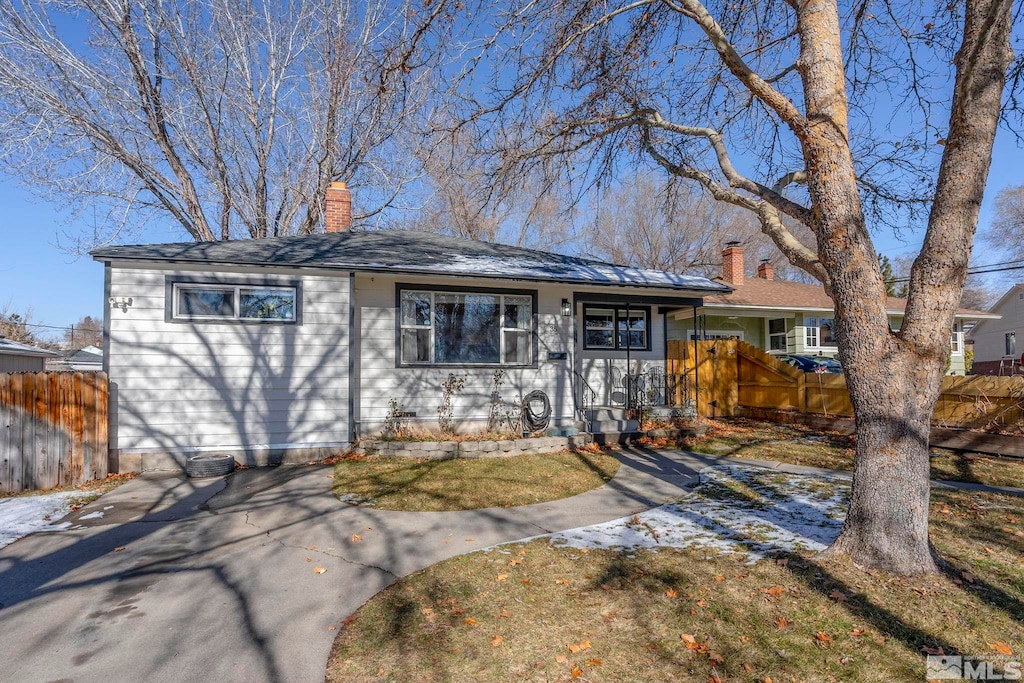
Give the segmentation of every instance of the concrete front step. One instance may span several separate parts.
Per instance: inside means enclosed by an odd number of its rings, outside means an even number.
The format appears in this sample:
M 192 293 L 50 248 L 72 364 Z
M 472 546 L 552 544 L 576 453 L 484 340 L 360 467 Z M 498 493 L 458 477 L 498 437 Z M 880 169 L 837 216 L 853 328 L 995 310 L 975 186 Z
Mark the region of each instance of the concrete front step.
M 625 445 L 632 444 L 638 439 L 645 436 L 644 432 L 636 431 L 620 431 L 600 432 L 594 431 L 592 435 L 594 442 L 599 445 L 614 445 L 612 444 Z
M 626 412 L 624 408 L 606 407 L 601 408 L 595 408 L 587 410 L 586 414 L 589 420 L 594 421 L 613 420 L 617 420 L 621 421 L 626 420 Z
M 639 430 L 639 424 L 637 420 L 615 419 L 603 419 L 599 420 L 592 420 L 590 432 L 631 432 Z

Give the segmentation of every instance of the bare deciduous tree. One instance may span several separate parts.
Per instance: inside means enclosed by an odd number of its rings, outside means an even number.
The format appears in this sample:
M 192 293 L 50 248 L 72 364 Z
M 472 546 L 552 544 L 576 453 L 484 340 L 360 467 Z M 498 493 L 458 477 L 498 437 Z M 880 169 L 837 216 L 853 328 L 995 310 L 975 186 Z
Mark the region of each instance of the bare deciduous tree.
M 905 2 L 876 5 L 865 0 L 840 7 L 836 0 L 744 0 L 704 4 L 699 0 L 586 0 L 576 3 L 534 3 L 472 14 L 492 23 L 478 28 L 481 48 L 467 66 L 467 84 L 490 78 L 490 91 L 463 111 L 466 122 L 495 130 L 495 159 L 506 169 L 519 173 L 558 172 L 581 188 L 614 176 L 626 164 L 652 162 L 670 175 L 697 183 L 716 199 L 750 211 L 787 260 L 820 280 L 830 292 L 836 307 L 836 335 L 856 416 L 857 450 L 852 497 L 844 528 L 829 552 L 868 566 L 909 574 L 937 570 L 928 537 L 930 421 L 940 388 L 954 314 L 962 293 L 1012 54 L 1009 43 L 1013 8 L 1010 0 L 984 0 L 928 6 Z M 897 333 L 889 329 L 884 285 L 869 228 L 925 220 L 923 242 L 912 269 L 904 324 Z M 816 247 L 803 242 L 785 221 L 805 225 L 816 237 Z
M 126 226 L 137 226 L 153 218 L 179 227 L 197 241 L 313 232 L 320 225 L 323 193 L 331 181 L 342 180 L 357 188 L 357 219 L 371 216 L 393 203 L 416 172 L 401 148 L 409 119 L 425 101 L 430 62 L 423 48 L 423 28 L 441 15 L 429 15 L 422 26 L 411 23 L 411 6 L 402 1 L 261 3 L 248 0 L 206 0 L 197 3 L 114 0 L 72 0 L 66 3 L 0 0 L 0 162 L 5 170 L 62 205 L 97 210 L 99 230 L 85 244 L 110 241 Z
M 1024 185 L 1004 187 L 997 193 L 995 203 L 995 218 L 984 236 L 987 242 L 998 249 L 1001 254 L 1007 255 L 1015 259 L 1024 259 Z M 1013 277 L 1020 277 L 1016 271 L 1007 271 L 1017 274 Z M 1005 259 L 996 259 L 1000 261 Z
M 591 224 L 585 231 L 580 247 L 589 255 L 622 264 L 678 272 L 697 272 L 709 277 L 720 276 L 722 263 L 721 252 L 725 243 L 734 240 L 740 242 L 748 252 L 747 265 L 751 275 L 760 261 L 768 261 L 774 266 L 778 279 L 810 280 L 807 274 L 793 267 L 760 230 L 756 218 L 746 211 L 714 200 L 694 186 L 656 178 L 652 173 L 644 172 L 603 193 Z M 803 238 L 813 244 L 813 237 L 804 226 L 794 226 Z
M 408 213 L 398 227 L 439 233 L 476 240 L 501 243 L 546 250 L 571 250 L 576 235 L 574 230 L 575 208 L 556 183 L 546 183 L 543 178 L 535 175 L 518 178 L 515 185 L 497 185 L 488 174 L 484 160 L 484 142 L 469 136 L 470 130 L 463 128 L 446 134 L 432 135 L 417 149 L 417 158 L 424 172 L 422 186 L 426 195 L 417 211 Z

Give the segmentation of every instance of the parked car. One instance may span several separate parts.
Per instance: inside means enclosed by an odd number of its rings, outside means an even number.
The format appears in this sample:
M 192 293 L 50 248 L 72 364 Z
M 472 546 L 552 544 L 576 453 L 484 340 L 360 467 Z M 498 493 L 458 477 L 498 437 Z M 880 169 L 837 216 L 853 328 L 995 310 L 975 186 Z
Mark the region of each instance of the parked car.
M 844 372 L 839 361 L 831 358 L 799 355 L 787 355 L 785 356 L 780 356 L 779 359 L 796 368 L 805 372 L 838 374 Z

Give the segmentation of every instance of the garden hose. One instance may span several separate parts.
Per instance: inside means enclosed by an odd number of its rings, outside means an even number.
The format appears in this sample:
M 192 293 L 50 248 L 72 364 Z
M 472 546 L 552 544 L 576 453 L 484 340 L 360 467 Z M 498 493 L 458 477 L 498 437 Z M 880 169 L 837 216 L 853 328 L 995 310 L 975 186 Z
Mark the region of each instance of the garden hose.
M 524 398 L 522 404 L 522 418 L 524 431 L 532 433 L 542 431 L 546 429 L 548 425 L 551 412 L 551 405 L 547 395 L 543 391 L 536 390 L 527 394 Z M 543 407 L 539 412 L 534 409 L 534 402 L 542 403 Z

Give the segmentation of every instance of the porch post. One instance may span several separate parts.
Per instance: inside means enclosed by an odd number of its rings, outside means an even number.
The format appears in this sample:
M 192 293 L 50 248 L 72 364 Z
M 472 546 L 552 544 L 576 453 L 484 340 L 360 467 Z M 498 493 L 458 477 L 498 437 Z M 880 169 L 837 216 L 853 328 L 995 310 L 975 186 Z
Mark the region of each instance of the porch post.
M 699 389 L 698 356 L 698 337 L 699 339 L 698 329 L 697 306 L 693 306 L 693 328 L 694 332 L 693 339 L 693 348 L 694 352 L 693 356 L 694 376 L 694 394 L 695 410 L 697 413 L 697 417 L 700 417 L 699 412 Z
M 630 329 L 630 314 L 631 310 L 629 301 L 627 299 L 626 308 L 626 328 L 625 332 L 626 346 L 626 365 L 625 384 L 624 388 L 626 394 L 625 405 L 627 412 L 632 408 L 631 383 L 631 360 Z

